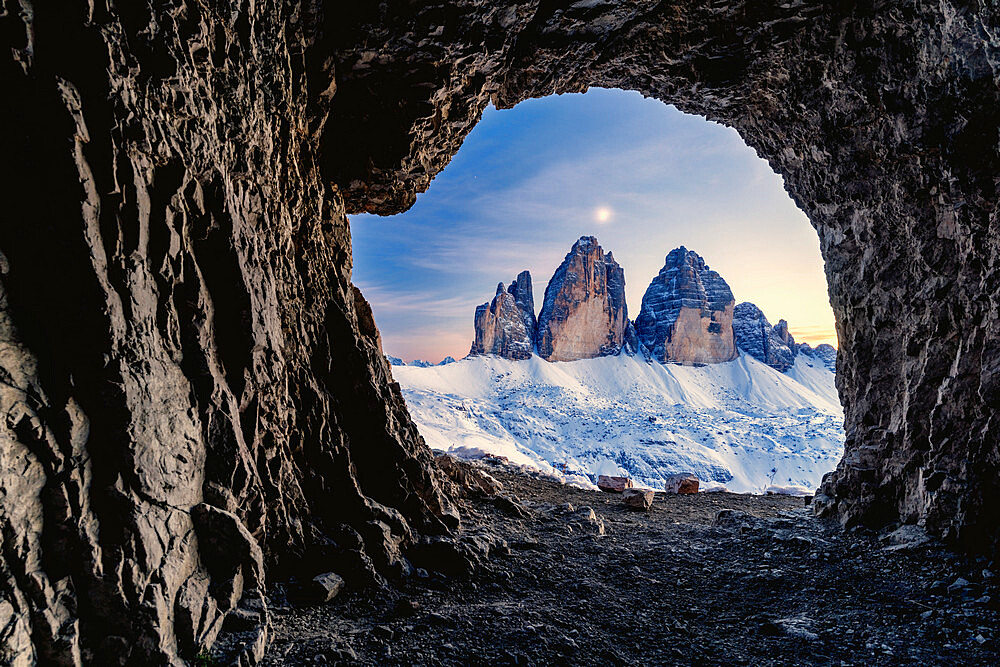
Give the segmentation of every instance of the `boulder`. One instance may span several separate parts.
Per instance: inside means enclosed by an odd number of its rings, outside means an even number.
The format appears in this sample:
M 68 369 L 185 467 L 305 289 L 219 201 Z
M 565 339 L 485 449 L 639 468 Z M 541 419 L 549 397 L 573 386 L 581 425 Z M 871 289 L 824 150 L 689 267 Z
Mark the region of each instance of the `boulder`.
M 698 492 L 699 488 L 699 481 L 697 477 L 690 473 L 680 473 L 668 476 L 665 480 L 664 485 L 664 491 L 668 494 L 693 494 Z
M 331 572 L 326 572 L 313 577 L 307 588 L 307 594 L 310 601 L 316 603 L 323 603 L 332 600 L 342 589 L 344 585 L 344 581 L 338 574 Z
M 470 350 L 469 356 L 493 355 L 516 360 L 531 358 L 534 350 L 535 320 L 530 274 L 525 270 L 511 283 L 510 288 L 505 288 L 502 282 L 498 284 L 496 293 L 492 302 L 477 306 L 474 320 L 475 338 Z
M 725 362 L 737 358 L 733 329 L 733 316 L 735 300 L 728 285 L 717 272 L 711 270 L 698 254 L 682 246 L 670 252 L 666 257 L 664 266 L 650 284 L 643 297 L 641 311 L 635 322 L 635 328 L 639 341 L 654 359 L 662 363 L 673 362 L 689 365 Z
M 654 500 L 654 492 L 649 489 L 643 489 L 631 488 L 623 491 L 622 496 L 623 503 L 629 507 L 645 511 L 651 508 Z
M 632 481 L 628 477 L 614 476 L 598 475 L 597 485 L 600 490 L 607 492 L 620 492 L 632 487 Z
M 547 285 L 542 308 L 538 319 L 536 345 L 539 355 L 550 361 L 569 361 L 618 354 L 622 349 L 628 323 L 624 272 L 614 259 L 612 253 L 605 253 L 595 237 L 581 237 L 574 245 Z

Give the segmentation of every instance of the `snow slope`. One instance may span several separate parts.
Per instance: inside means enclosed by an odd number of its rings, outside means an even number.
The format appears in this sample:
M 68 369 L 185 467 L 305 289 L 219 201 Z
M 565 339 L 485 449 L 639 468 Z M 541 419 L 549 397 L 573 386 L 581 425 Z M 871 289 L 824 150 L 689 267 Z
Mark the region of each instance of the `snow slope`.
M 421 433 L 431 448 L 469 457 L 492 454 L 591 486 L 599 474 L 627 474 L 640 485 L 661 489 L 664 477 L 675 472 L 694 472 L 702 481 L 702 489 L 723 486 L 732 491 L 761 493 L 773 487 L 812 493 L 824 473 L 835 467 L 844 449 L 843 415 L 831 372 L 820 361 L 800 354 L 785 375 L 745 354 L 731 362 L 698 367 L 660 364 L 625 355 L 570 362 L 549 363 L 536 356 L 520 362 L 493 357 L 472 357 L 444 366 L 391 368 Z

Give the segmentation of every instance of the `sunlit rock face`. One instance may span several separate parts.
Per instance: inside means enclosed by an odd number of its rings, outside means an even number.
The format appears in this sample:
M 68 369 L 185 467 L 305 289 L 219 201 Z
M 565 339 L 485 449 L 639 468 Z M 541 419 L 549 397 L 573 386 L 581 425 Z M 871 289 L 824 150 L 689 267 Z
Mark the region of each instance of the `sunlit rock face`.
M 742 302 L 734 308 L 733 328 L 736 346 L 748 354 L 768 365 L 782 372 L 788 370 L 794 362 L 798 347 L 788 332 L 786 320 L 780 320 L 778 325 L 772 326 L 759 308 L 752 303 Z
M 474 324 L 475 332 L 475 339 L 470 350 L 470 356 L 487 355 L 495 355 L 510 359 L 526 359 L 532 356 L 534 344 L 534 310 L 530 275 L 526 270 L 518 276 L 507 290 L 501 282 L 498 286 L 495 296 L 491 303 L 484 303 L 476 308 Z
M 605 253 L 595 237 L 581 237 L 574 245 L 547 285 L 542 309 L 538 317 L 537 348 L 540 356 L 550 361 L 569 361 L 616 354 L 621 351 L 628 322 L 624 273 L 610 252 Z
M 718 363 L 735 359 L 737 355 L 733 332 L 733 316 L 735 300 L 729 286 L 719 274 L 709 268 L 698 254 L 681 246 L 667 255 L 664 266 L 650 284 L 643 297 L 641 311 L 635 322 L 636 333 L 640 342 L 657 361 L 690 364 Z

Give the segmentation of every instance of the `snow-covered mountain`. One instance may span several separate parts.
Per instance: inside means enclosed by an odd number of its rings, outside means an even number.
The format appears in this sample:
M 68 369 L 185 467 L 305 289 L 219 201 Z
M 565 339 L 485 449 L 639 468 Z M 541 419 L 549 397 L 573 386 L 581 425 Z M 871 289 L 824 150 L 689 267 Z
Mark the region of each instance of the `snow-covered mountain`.
M 770 490 L 813 492 L 824 473 L 835 468 L 844 448 L 843 415 L 831 371 L 816 354 L 799 354 L 784 374 L 741 351 L 734 361 L 701 366 L 652 363 L 628 354 L 554 363 L 535 356 L 519 361 L 492 356 L 470 357 L 446 366 L 392 368 L 413 417 L 430 447 L 464 456 L 495 455 L 588 485 L 600 474 L 627 474 L 639 484 L 661 489 L 664 477 L 675 472 L 694 472 L 702 481 L 702 489 L 723 486 L 732 491 L 761 493 Z

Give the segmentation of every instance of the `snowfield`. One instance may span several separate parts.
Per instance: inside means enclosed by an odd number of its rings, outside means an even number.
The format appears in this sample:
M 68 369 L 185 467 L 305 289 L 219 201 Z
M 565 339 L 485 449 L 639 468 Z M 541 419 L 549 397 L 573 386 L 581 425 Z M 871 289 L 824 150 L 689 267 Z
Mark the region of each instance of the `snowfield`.
M 470 458 L 493 455 L 564 478 L 568 482 L 593 486 L 598 474 L 628 475 L 639 485 L 660 489 L 667 474 L 690 471 L 700 478 L 703 490 L 722 487 L 735 492 L 813 493 L 825 473 L 835 468 L 844 450 L 843 413 L 834 384 L 834 375 L 817 359 L 800 354 L 787 373 L 781 373 L 743 353 L 733 362 L 697 367 L 648 363 L 640 357 L 623 355 L 570 362 L 548 362 L 536 356 L 522 362 L 493 357 L 473 357 L 443 366 L 391 368 L 417 426 L 431 448 Z

